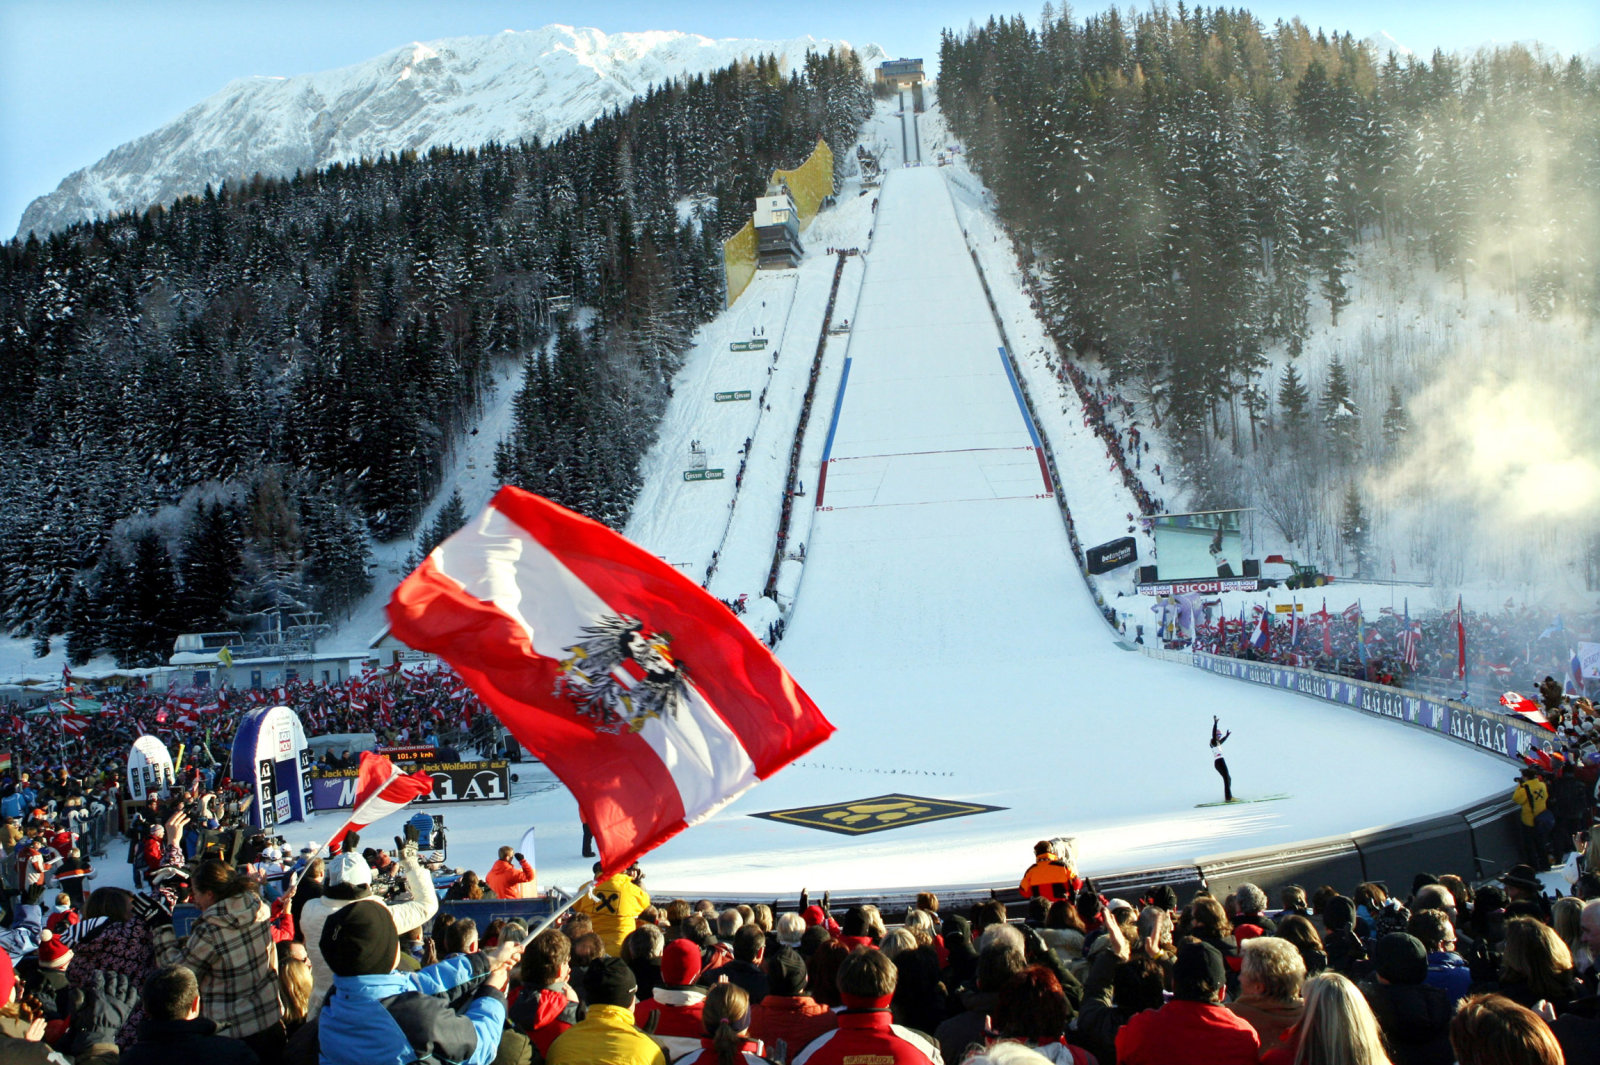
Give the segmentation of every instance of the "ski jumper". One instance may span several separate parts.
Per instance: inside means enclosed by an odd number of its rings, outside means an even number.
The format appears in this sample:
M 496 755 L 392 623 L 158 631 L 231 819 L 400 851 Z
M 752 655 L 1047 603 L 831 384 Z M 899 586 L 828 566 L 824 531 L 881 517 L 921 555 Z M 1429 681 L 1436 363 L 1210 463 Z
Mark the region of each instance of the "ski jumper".
M 1231 736 L 1231 731 L 1224 733 L 1220 732 L 1218 725 L 1214 718 L 1210 747 L 1214 760 L 1214 767 L 1221 777 L 1224 785 L 1224 802 L 1230 802 L 1234 801 L 1231 789 L 1231 777 L 1221 748 L 1223 743 Z

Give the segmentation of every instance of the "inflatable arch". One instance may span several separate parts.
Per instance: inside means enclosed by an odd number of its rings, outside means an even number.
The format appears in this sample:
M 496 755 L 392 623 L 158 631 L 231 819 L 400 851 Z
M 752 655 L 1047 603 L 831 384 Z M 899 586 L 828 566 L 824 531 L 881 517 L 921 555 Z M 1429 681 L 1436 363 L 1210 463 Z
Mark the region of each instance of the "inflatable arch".
M 232 749 L 232 776 L 237 780 L 251 783 L 255 800 L 250 807 L 250 820 L 255 827 L 266 831 L 288 822 L 305 820 L 313 811 L 311 799 L 311 756 L 300 718 L 286 706 L 256 708 L 241 718 Z

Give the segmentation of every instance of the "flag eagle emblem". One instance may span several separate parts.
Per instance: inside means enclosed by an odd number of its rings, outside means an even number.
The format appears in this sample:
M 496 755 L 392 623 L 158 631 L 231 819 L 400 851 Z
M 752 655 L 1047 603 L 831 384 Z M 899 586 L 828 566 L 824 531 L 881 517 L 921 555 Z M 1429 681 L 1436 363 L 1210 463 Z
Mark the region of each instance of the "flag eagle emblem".
M 582 715 L 591 719 L 598 731 L 610 733 L 639 732 L 649 719 L 676 717 L 688 698 L 687 679 L 671 655 L 669 637 L 648 630 L 640 620 L 627 614 L 609 614 L 582 629 L 583 639 L 565 648 L 568 656 L 560 661 L 555 693 L 572 700 Z

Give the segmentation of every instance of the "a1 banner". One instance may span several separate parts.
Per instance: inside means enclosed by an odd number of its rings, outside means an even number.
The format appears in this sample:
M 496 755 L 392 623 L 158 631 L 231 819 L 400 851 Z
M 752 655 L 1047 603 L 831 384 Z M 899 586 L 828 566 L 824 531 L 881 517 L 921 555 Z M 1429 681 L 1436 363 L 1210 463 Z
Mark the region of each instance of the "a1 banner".
M 421 769 L 434 778 L 433 792 L 413 800 L 417 805 L 498 802 L 509 802 L 510 780 L 509 763 L 504 761 L 475 761 L 477 762 L 405 764 L 406 770 Z M 318 811 L 352 808 L 355 799 L 357 774 L 355 770 L 315 771 L 311 778 L 313 806 Z

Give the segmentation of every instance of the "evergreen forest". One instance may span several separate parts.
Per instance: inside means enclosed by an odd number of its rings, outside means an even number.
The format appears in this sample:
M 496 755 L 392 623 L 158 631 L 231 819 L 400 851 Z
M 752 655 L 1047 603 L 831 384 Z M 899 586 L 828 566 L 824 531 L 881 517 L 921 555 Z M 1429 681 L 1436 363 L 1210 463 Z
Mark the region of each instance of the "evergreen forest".
M 496 369 L 526 365 L 512 435 L 499 445 L 497 475 L 615 526 L 625 521 L 679 358 L 695 328 L 722 308 L 721 242 L 742 224 L 772 169 L 800 164 L 821 136 L 845 160 L 872 103 L 858 57 L 828 52 L 785 74 L 771 57 L 665 85 L 551 144 L 491 145 L 371 158 L 278 180 L 257 175 L 148 211 L 124 214 L 0 248 L 0 628 L 45 652 L 63 638 L 74 664 L 109 651 L 125 666 L 164 663 L 178 632 L 261 629 L 292 612 L 337 618 L 369 591 L 369 544 L 420 534 L 426 547 L 451 530 L 417 525 L 457 441 L 475 422 Z
M 1446 365 L 1399 365 L 1392 324 L 1372 351 L 1336 351 L 1317 379 L 1296 364 L 1315 321 L 1335 329 L 1352 298 L 1353 268 L 1361 260 L 1404 265 L 1390 301 L 1417 309 L 1428 284 L 1466 299 L 1495 300 L 1526 322 L 1570 323 L 1569 336 L 1591 336 L 1600 303 L 1594 248 L 1600 243 L 1600 77 L 1591 65 L 1517 45 L 1482 50 L 1472 56 L 1384 54 L 1348 35 L 1317 33 L 1295 19 L 1269 27 L 1243 10 L 1177 5 L 1126 15 L 1115 9 L 1080 20 L 1047 6 L 1037 24 L 1005 17 L 942 35 L 939 105 L 995 199 L 1033 277 L 1044 317 L 1060 346 L 1154 419 L 1176 445 L 1192 509 L 1260 505 L 1290 543 L 1334 539 L 1356 572 L 1374 489 L 1404 457 L 1416 393 L 1446 380 Z M 1507 388 L 1510 373 L 1530 373 L 1569 389 L 1599 399 L 1578 343 L 1567 359 L 1542 349 L 1542 374 L 1519 352 L 1484 357 L 1479 377 L 1488 393 Z M 1454 511 L 1404 537 L 1425 553 L 1437 530 L 1500 523 L 1502 515 Z M 1465 449 L 1443 448 L 1403 492 L 1432 493 Z M 1476 357 L 1464 321 L 1439 344 L 1442 359 Z M 1353 398 L 1352 359 L 1360 355 L 1367 407 Z M 1419 558 L 1440 581 L 1461 577 Z

